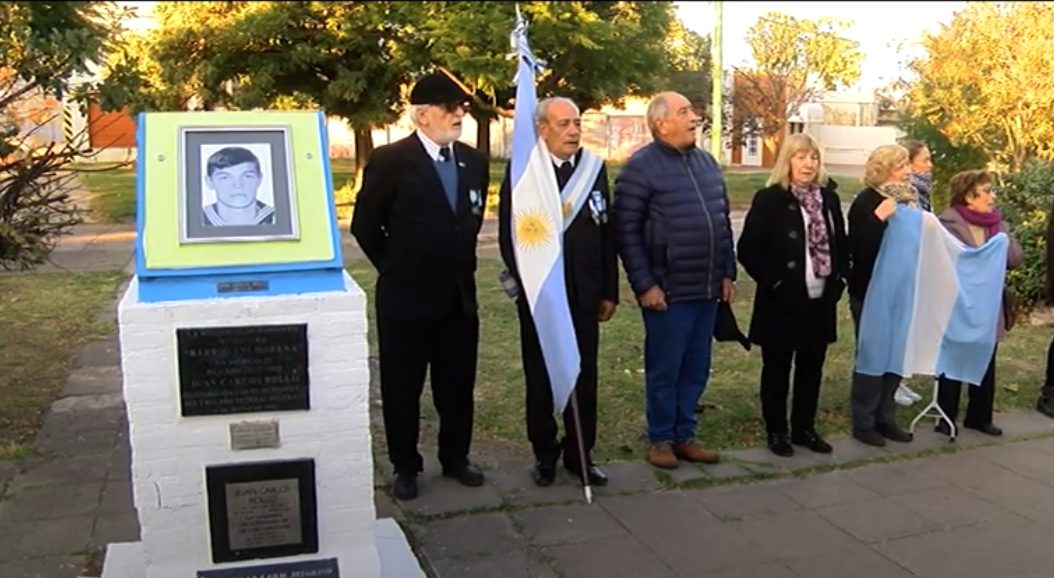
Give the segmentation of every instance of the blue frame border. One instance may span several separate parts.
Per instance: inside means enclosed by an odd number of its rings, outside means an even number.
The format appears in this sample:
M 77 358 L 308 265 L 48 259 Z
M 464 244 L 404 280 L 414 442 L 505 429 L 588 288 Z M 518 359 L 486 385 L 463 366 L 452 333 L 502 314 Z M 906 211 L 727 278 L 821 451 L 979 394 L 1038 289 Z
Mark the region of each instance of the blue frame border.
M 147 161 L 145 130 L 147 113 L 139 112 L 137 125 L 136 218 L 135 269 L 140 281 L 140 300 L 147 302 L 215 297 L 230 298 L 234 297 L 304 293 L 344 289 L 342 245 L 335 204 L 331 163 L 329 158 L 328 135 L 325 112 L 317 110 L 325 188 L 331 233 L 333 258 L 325 261 L 310 261 L 294 263 L 205 267 L 178 269 L 151 269 L 146 266 L 144 251 L 144 232 L 146 205 L 145 192 L 145 168 Z M 217 284 L 243 281 L 267 281 L 269 289 L 250 293 L 218 293 Z

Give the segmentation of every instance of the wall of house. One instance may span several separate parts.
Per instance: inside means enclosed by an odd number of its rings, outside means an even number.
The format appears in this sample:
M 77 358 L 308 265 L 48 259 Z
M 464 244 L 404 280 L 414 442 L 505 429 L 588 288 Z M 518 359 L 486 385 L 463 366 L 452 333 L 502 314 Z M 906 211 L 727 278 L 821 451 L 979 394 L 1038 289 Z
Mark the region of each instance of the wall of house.
M 805 131 L 814 137 L 820 144 L 823 150 L 823 157 L 826 165 L 864 165 L 871 151 L 881 145 L 896 143 L 902 133 L 896 127 L 880 126 L 842 126 L 823 124 L 811 124 L 806 126 Z

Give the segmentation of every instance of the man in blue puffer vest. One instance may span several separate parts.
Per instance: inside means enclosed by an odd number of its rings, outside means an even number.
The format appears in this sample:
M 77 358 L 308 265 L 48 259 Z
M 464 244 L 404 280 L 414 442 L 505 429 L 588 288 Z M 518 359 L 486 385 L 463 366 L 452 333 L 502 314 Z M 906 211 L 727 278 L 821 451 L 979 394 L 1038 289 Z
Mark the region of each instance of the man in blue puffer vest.
M 694 439 L 697 422 L 694 409 L 708 382 L 712 341 L 719 300 L 733 300 L 736 267 L 727 193 L 721 170 L 714 158 L 694 145 L 700 120 L 688 99 L 678 93 L 668 92 L 656 96 L 647 107 L 647 121 L 655 141 L 635 152 L 617 177 L 613 204 L 618 248 L 630 284 L 641 306 L 645 328 L 646 416 L 650 444 L 646 459 L 654 466 L 669 469 L 678 467 L 678 458 L 694 462 L 717 463 L 719 454 L 706 450 Z

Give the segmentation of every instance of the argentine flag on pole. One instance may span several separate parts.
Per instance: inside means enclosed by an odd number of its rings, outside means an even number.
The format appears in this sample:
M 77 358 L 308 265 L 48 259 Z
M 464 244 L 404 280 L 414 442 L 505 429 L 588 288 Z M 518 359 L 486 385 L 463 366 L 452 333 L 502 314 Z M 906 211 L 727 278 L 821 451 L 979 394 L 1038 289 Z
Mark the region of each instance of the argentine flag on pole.
M 878 377 L 886 372 L 908 377 L 917 374 L 935 376 L 943 374 L 952 379 L 977 385 L 981 382 L 994 350 L 1005 276 L 1009 238 L 1003 233 L 995 235 L 983 245 L 975 248 L 963 244 L 940 224 L 936 215 L 899 205 L 888 221 L 861 315 L 857 352 L 857 372 Z
M 552 390 L 555 410 L 562 413 L 573 391 L 580 369 L 580 359 L 566 292 L 563 257 L 563 211 L 560 193 L 550 156 L 544 141 L 537 136 L 534 118 L 537 105 L 535 73 L 542 67 L 530 50 L 527 39 L 527 26 L 516 7 L 517 22 L 510 38 L 518 60 L 511 165 L 511 227 L 514 252 L 523 294 L 527 301 L 536 329 Z

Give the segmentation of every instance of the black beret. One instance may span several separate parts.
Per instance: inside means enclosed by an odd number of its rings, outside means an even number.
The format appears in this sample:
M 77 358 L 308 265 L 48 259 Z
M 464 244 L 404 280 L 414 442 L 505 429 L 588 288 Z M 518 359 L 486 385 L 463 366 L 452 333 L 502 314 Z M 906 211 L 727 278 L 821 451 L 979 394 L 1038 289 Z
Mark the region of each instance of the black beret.
M 417 105 L 436 105 L 454 103 L 463 103 L 471 98 L 456 83 L 445 74 L 436 72 L 423 77 L 416 82 L 410 93 L 410 104 Z

